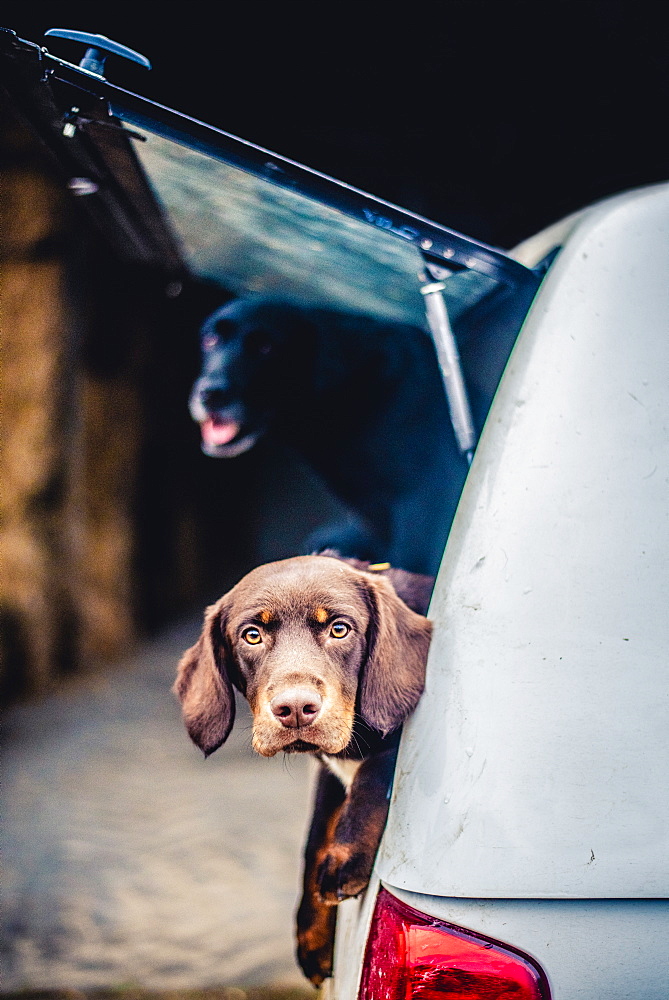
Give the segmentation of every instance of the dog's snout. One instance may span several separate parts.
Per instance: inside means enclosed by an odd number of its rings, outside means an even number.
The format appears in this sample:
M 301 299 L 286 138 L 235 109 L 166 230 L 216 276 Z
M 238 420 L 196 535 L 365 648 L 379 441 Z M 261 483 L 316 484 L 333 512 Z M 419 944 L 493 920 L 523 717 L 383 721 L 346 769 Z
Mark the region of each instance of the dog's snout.
M 307 688 L 293 687 L 278 694 L 270 702 L 271 711 L 281 724 L 287 728 L 300 728 L 308 726 L 315 720 L 322 706 L 322 699 L 319 693 L 313 689 Z

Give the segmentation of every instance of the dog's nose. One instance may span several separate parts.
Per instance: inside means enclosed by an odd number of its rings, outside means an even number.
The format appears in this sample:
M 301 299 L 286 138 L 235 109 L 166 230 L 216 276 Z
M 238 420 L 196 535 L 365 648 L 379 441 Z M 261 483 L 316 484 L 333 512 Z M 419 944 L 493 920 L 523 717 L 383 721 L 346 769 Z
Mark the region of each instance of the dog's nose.
M 224 408 L 230 401 L 232 393 L 226 388 L 219 387 L 217 388 L 203 388 L 200 392 L 200 398 L 203 404 L 207 409 L 212 411 Z
M 315 720 L 322 706 L 322 699 L 316 690 L 306 688 L 294 687 L 281 692 L 271 700 L 270 707 L 275 717 L 287 728 L 300 728 L 308 726 Z

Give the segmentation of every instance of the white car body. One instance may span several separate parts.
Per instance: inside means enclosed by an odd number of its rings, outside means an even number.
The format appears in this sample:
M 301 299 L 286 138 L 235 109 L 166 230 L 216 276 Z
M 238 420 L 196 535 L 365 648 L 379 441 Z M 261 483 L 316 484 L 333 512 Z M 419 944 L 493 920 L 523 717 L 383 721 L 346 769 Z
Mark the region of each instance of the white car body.
M 534 959 L 546 975 L 552 1000 L 658 1000 L 669 997 L 669 377 L 669 184 L 620 195 L 581 213 L 536 242 L 535 254 L 562 245 L 528 313 L 488 416 L 448 541 L 429 613 L 435 624 L 424 697 L 403 731 L 390 812 L 373 879 L 364 898 L 339 906 L 332 996 L 344 1000 L 357 998 L 367 935 L 379 886 L 424 913 L 502 942 Z M 531 240 L 518 256 L 532 256 Z

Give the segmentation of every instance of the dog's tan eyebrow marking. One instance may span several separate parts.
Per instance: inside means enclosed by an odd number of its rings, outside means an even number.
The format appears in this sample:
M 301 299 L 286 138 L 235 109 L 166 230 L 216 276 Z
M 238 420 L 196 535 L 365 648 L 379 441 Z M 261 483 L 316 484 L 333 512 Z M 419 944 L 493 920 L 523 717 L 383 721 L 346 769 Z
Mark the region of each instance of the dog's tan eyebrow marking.
M 326 622 L 328 618 L 328 611 L 322 606 L 318 606 L 314 611 L 313 615 L 316 620 L 317 621 L 322 624 Z
M 273 613 L 269 610 L 265 609 L 260 612 L 258 616 L 260 620 L 264 624 L 269 624 L 273 619 Z

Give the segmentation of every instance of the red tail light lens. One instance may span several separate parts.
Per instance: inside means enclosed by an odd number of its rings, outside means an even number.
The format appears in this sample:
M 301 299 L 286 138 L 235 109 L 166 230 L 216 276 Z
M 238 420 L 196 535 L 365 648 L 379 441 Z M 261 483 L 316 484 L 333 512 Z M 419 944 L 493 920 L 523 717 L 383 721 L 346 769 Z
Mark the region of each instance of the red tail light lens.
M 401 902 L 382 888 L 378 896 L 367 946 L 359 1000 L 499 1000 L 550 1000 L 550 994 L 544 974 L 534 962 L 503 944 L 423 914 Z

